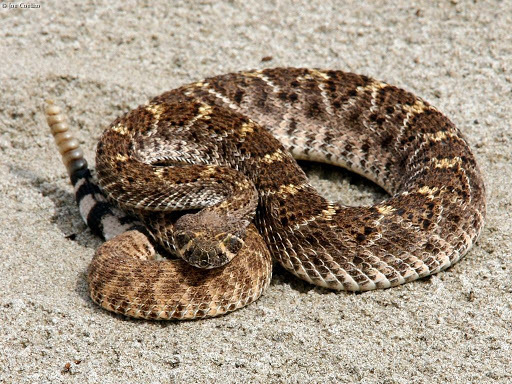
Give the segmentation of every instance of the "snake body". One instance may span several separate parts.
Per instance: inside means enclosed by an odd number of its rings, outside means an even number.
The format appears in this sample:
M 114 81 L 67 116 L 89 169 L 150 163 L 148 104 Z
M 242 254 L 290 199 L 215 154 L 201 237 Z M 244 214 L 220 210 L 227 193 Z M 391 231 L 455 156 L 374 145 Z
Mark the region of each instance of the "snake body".
M 68 131 L 59 108 L 50 104 L 46 114 L 74 186 L 82 217 L 94 231 L 108 239 L 97 251 L 87 274 L 92 300 L 109 310 L 133 317 L 157 319 L 184 319 L 216 316 L 244 306 L 257 299 L 269 284 L 273 258 L 289 271 L 307 282 L 336 290 L 362 291 L 395 286 L 441 271 L 458 261 L 473 246 L 485 222 L 485 189 L 477 164 L 465 139 L 451 121 L 430 104 L 408 92 L 365 76 L 345 72 L 311 69 L 277 68 L 220 75 L 169 91 L 115 120 L 104 132 L 97 147 L 96 163 L 98 186 L 94 182 L 76 143 Z M 390 198 L 373 206 L 350 207 L 328 201 L 316 192 L 294 159 L 310 160 L 342 166 L 369 178 L 389 193 Z M 155 245 L 180 259 L 156 260 Z

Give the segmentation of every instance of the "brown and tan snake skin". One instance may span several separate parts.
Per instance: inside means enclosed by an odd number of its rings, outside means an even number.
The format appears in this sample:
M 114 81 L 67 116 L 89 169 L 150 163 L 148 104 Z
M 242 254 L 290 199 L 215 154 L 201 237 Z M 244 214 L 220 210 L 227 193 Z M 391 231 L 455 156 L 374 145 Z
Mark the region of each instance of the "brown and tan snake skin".
M 96 166 L 99 189 L 89 180 L 75 176 L 76 170 L 88 168 L 56 105 L 47 107 L 48 119 L 77 192 L 82 187 L 80 207 L 83 218 L 94 228 L 91 210 L 113 205 L 111 213 L 102 215 L 101 230 L 108 241 L 98 249 L 89 269 L 88 280 L 92 299 L 106 309 L 133 317 L 157 319 L 184 319 L 216 316 L 239 308 L 257 299 L 269 284 L 273 259 L 295 275 L 310 283 L 336 290 L 363 291 L 403 284 L 440 271 L 455 263 L 471 248 L 480 233 L 485 221 L 485 192 L 482 178 L 466 141 L 452 122 L 427 102 L 399 88 L 360 75 L 329 70 L 278 68 L 220 75 L 170 91 L 116 119 L 104 133 L 97 147 Z M 327 201 L 314 190 L 294 158 L 333 164 L 361 174 L 388 191 L 390 199 L 369 207 L 350 207 Z M 155 259 L 154 244 L 182 259 Z M 141 221 L 136 228 L 123 214 Z

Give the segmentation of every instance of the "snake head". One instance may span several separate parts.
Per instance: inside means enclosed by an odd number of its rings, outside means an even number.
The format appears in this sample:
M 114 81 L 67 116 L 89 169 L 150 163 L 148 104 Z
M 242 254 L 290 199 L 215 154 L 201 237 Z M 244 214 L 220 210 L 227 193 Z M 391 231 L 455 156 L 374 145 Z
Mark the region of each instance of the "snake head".
M 209 269 L 223 266 L 233 259 L 240 250 L 244 244 L 243 237 L 245 230 L 246 222 L 233 223 L 214 212 L 208 211 L 202 211 L 195 214 L 188 214 L 181 217 L 176 221 L 174 235 L 178 255 L 191 265 L 200 268 Z

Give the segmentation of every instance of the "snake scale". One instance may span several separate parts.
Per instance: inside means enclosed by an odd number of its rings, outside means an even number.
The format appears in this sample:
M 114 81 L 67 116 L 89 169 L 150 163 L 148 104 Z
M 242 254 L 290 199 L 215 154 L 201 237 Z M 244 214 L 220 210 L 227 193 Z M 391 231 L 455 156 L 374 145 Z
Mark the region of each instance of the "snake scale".
M 334 70 L 276 68 L 220 75 L 167 92 L 116 119 L 104 132 L 97 146 L 96 163 L 97 183 L 91 175 L 77 140 L 72 137 L 60 108 L 50 103 L 46 109 L 47 119 L 70 176 L 82 217 L 91 229 L 107 240 L 97 251 L 87 273 L 91 299 L 108 310 L 136 318 L 161 319 L 187 319 L 217 316 L 254 302 L 269 285 L 273 259 L 296 276 L 310 283 L 336 290 L 362 291 L 395 286 L 441 271 L 458 261 L 473 246 L 484 224 L 486 204 L 483 180 L 468 144 L 451 121 L 429 103 L 400 88 L 360 75 Z M 372 206 L 352 207 L 330 202 L 317 193 L 294 159 L 308 160 L 342 166 L 375 182 L 391 195 L 388 199 Z M 156 248 L 163 254 L 179 256 L 173 259 L 156 257 Z

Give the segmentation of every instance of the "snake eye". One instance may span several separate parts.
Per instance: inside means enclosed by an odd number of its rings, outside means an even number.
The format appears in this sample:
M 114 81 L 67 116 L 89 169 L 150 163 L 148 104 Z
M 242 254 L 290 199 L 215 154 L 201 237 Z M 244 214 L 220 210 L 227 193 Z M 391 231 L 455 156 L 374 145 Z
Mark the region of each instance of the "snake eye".
M 226 247 L 229 251 L 234 253 L 238 252 L 241 248 L 243 244 L 243 241 L 237 237 L 233 236 L 228 236 L 224 242 L 224 243 Z
M 192 238 L 192 236 L 191 236 L 185 232 L 179 232 L 181 233 L 177 233 L 175 237 L 178 248 L 180 248 L 186 245 Z

